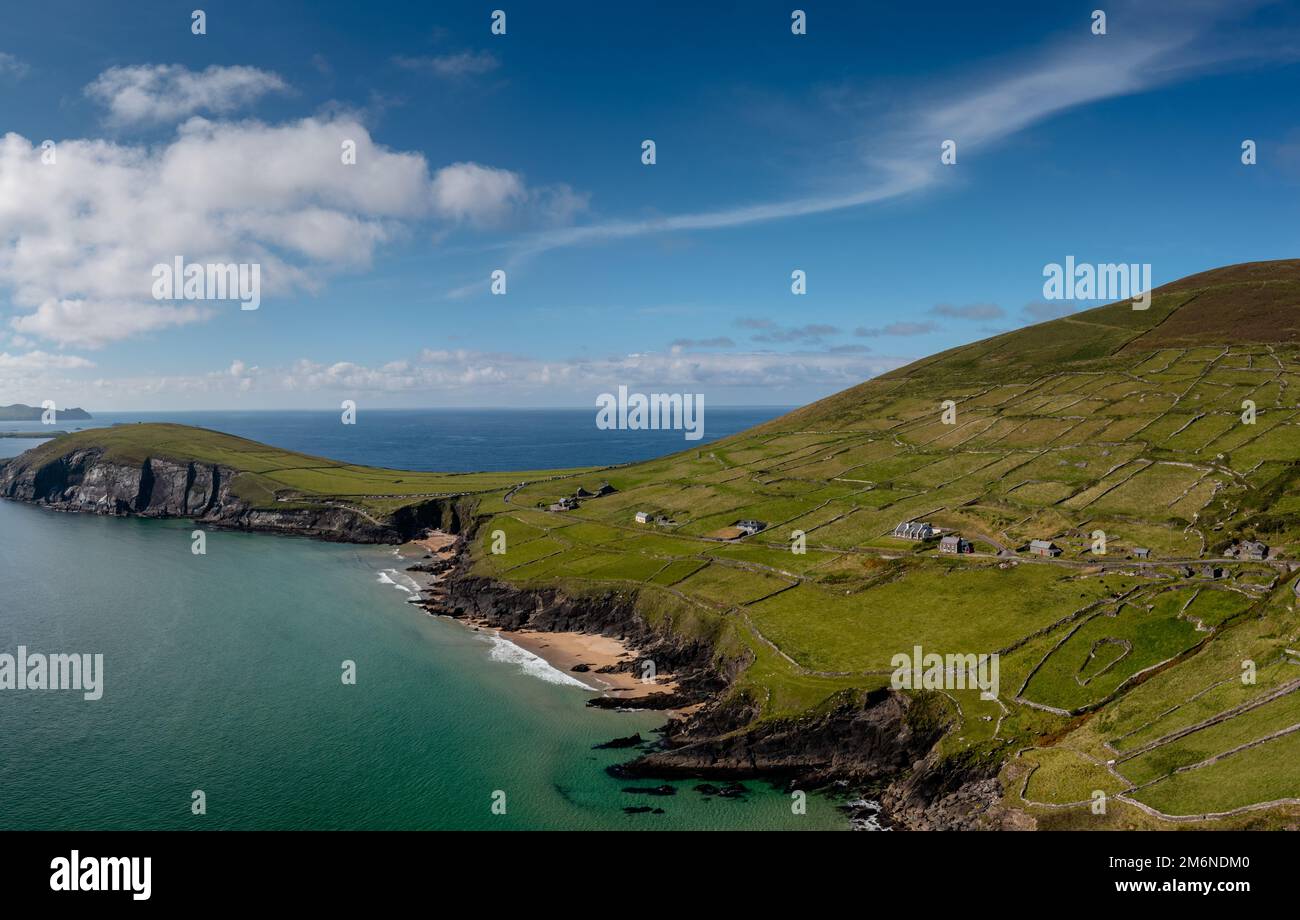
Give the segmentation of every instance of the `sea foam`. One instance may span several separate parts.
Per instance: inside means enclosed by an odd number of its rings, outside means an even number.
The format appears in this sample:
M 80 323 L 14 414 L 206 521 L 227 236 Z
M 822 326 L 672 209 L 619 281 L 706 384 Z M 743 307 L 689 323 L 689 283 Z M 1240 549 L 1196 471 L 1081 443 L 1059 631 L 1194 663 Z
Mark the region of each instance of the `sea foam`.
M 526 674 L 554 684 L 577 687 L 593 693 L 598 691 L 568 674 L 556 668 L 539 656 L 511 642 L 498 634 L 486 634 L 492 644 L 489 654 L 490 658 L 495 661 L 516 665 Z
M 386 569 L 379 572 L 377 580 L 381 583 L 390 585 L 409 594 L 418 594 L 420 589 L 419 584 L 409 576 L 395 569 Z

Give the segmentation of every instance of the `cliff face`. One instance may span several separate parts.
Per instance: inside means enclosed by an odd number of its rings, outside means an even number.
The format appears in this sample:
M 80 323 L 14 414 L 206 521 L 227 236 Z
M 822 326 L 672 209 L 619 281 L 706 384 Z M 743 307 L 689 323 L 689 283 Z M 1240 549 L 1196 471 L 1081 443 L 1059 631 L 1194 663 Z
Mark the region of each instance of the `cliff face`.
M 186 463 L 153 457 L 136 466 L 108 460 L 100 448 L 74 450 L 42 464 L 17 457 L 0 467 L 0 497 L 43 505 L 57 510 L 149 517 L 190 517 L 200 523 L 229 528 L 305 535 L 327 540 L 364 543 L 400 543 L 439 521 L 458 521 L 464 510 L 450 502 L 432 500 L 389 521 L 376 520 L 356 509 L 324 503 L 318 507 L 274 509 L 252 508 L 231 487 L 238 471 L 215 464 Z
M 725 687 L 724 667 L 715 662 L 712 645 L 705 641 L 683 637 L 670 631 L 654 629 L 638 614 L 632 592 L 612 592 L 589 597 L 571 597 L 555 589 L 521 589 L 486 578 L 469 575 L 461 563 L 445 581 L 447 595 L 432 612 L 472 618 L 504 630 L 525 629 L 553 632 L 578 632 L 605 635 L 624 640 L 640 654 L 637 661 L 628 661 L 619 670 L 634 671 L 638 661 L 654 660 L 657 669 L 675 674 L 680 691 L 670 698 L 640 704 L 664 709 L 658 703 L 677 705 L 703 701 Z M 632 701 L 612 700 L 608 702 L 627 707 Z M 592 704 L 601 705 L 599 697 Z

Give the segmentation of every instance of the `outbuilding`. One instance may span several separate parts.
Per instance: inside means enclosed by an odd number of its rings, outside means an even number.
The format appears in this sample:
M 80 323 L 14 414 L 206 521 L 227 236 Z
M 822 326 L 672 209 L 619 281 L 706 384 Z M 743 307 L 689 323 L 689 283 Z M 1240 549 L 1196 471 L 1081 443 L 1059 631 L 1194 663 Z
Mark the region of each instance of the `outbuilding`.
M 1047 540 L 1031 540 L 1029 547 L 1030 554 L 1043 557 L 1055 557 L 1061 555 L 1062 550 L 1052 542 Z

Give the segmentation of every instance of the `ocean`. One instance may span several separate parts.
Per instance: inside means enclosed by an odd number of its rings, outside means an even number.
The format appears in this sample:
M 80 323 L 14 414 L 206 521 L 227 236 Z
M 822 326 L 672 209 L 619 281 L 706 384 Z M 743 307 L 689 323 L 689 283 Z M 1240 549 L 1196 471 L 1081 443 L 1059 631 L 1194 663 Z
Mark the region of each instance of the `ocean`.
M 592 749 L 595 744 L 637 732 L 649 738 L 662 716 L 589 709 L 589 691 L 519 647 L 409 606 L 402 561 L 391 547 L 348 546 L 273 535 L 208 532 L 206 556 L 190 554 L 190 523 L 62 514 L 0 501 L 0 652 L 103 654 L 103 698 L 91 701 L 74 691 L 0 689 L 0 829 L 180 829 L 841 829 L 849 824 L 830 797 L 810 795 L 806 814 L 793 814 L 789 795 L 765 783 L 750 781 L 744 800 L 706 797 L 683 781 L 671 797 L 624 791 L 656 784 L 614 780 L 604 768 L 629 757 L 626 751 Z M 199 424 L 310 453 L 368 464 L 430 470 L 498 469 L 626 462 L 683 448 L 670 432 L 596 432 L 589 410 L 489 411 L 436 410 L 425 412 L 362 412 L 357 427 L 341 426 L 335 413 L 258 412 L 109 415 L 59 428 L 154 419 Z M 742 429 L 783 411 L 710 409 L 705 439 Z M 0 438 L 0 457 L 18 453 L 40 442 Z M 355 663 L 356 684 L 340 680 L 344 661 Z M 195 791 L 202 790 L 207 814 L 191 813 Z M 33 423 L 3 423 L 0 430 L 30 430 Z M 624 808 L 648 806 L 664 813 L 625 813 Z

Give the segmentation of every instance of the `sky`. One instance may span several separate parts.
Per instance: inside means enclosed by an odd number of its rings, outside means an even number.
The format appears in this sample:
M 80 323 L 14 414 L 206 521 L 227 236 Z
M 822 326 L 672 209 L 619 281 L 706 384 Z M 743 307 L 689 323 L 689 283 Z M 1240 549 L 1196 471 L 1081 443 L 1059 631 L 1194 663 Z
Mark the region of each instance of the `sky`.
M 700 393 L 710 405 L 800 405 L 937 351 L 1101 303 L 1043 299 L 1044 267 L 1055 262 L 1150 263 L 1154 285 L 1227 263 L 1299 256 L 1300 129 L 1292 117 L 1300 89 L 1300 4 L 1257 1 L 802 3 L 807 33 L 792 32 L 792 2 L 614 3 L 508 0 L 436 3 L 331 0 L 206 3 L 205 34 L 194 34 L 194 2 L 43 2 L 0 9 L 0 401 L 117 410 L 337 408 L 345 398 L 367 407 L 590 406 L 601 392 Z M 154 265 L 256 264 L 261 303 L 154 297 Z M 941 162 L 943 141 L 956 141 L 956 163 Z M 1242 141 L 1255 141 L 1257 162 L 1242 163 Z M 806 294 L 792 292 L 793 271 L 805 272 Z M 505 34 L 492 33 L 494 9 L 505 12 Z M 505 272 L 505 294 L 491 292 L 494 271 Z M 654 140 L 655 163 L 643 163 L 643 141 Z M 1105 34 L 1095 34 L 1094 9 L 1105 11 Z

